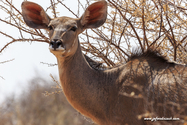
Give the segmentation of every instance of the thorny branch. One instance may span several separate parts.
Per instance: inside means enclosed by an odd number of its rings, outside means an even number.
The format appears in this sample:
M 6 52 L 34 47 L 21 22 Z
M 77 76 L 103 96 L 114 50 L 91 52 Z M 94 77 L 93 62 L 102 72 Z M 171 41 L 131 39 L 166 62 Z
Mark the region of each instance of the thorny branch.
M 85 32 L 80 35 L 82 41 L 81 43 L 84 53 L 94 58 L 98 61 L 102 62 L 105 66 L 111 67 L 128 60 L 127 58 L 131 55 L 131 51 L 135 46 L 139 46 L 143 53 L 147 49 L 153 47 L 163 51 L 161 52 L 165 55 L 169 55 L 166 53 L 171 53 L 170 58 L 171 59 L 182 63 L 186 61 L 186 54 L 180 51 L 183 50 L 186 52 L 185 46 L 187 45 L 185 41 L 187 37 L 186 32 L 187 28 L 187 9 L 183 5 L 187 4 L 187 2 L 183 0 L 181 2 L 158 0 L 146 0 L 140 1 L 142 0 L 133 1 L 135 0 L 120 1 L 108 0 L 109 9 L 108 10 L 108 18 L 105 24 L 101 27 L 97 29 L 92 29 L 85 33 Z M 49 41 L 47 34 L 44 31 L 31 29 L 25 25 L 21 13 L 18 8 L 19 7 L 14 6 L 14 0 L 11 1 L 7 0 L 0 0 L 0 8 L 3 12 L 7 13 L 7 16 L 3 18 L 0 18 L 0 22 L 9 25 L 18 30 L 19 34 L 18 38 L 14 37 L 11 32 L 4 32 L 2 28 L 0 31 L 0 34 L 7 37 L 11 40 L 5 44 L 0 49 L 0 54 L 7 47 L 13 43 L 18 42 L 35 41 L 48 43 Z M 50 0 L 50 4 L 47 10 L 51 10 L 54 17 L 57 17 L 57 13 L 61 13 L 56 10 L 57 6 L 62 6 L 63 9 L 66 9 L 76 17 L 79 18 L 80 10 L 84 11 L 85 7 L 80 0 L 77 1 L 77 6 L 79 6 L 77 12 L 72 11 L 71 7 L 68 6 L 59 0 Z M 31 36 L 26 38 L 24 34 L 28 34 Z M 92 4 L 88 1 L 86 1 L 86 5 Z
M 108 17 L 106 23 L 98 29 L 87 30 L 80 35 L 79 38 L 81 42 L 81 47 L 84 54 L 90 57 L 108 67 L 113 67 L 124 62 L 126 62 L 131 55 L 133 48 L 140 47 L 141 51 L 144 52 L 148 49 L 152 48 L 161 50 L 162 54 L 168 56 L 171 61 L 176 61 L 180 63 L 187 63 L 187 48 L 186 50 L 187 42 L 187 37 L 186 33 L 187 29 L 187 8 L 185 8 L 187 4 L 187 0 L 180 0 L 180 3 L 175 0 L 171 1 L 167 0 L 127 0 L 123 1 L 117 0 L 107 0 L 109 8 L 108 11 Z M 0 10 L 6 13 L 6 17 L 0 17 L 0 22 L 4 24 L 8 25 L 15 29 L 19 32 L 19 36 L 15 37 L 11 31 L 6 33 L 3 29 L 0 29 L 0 34 L 8 38 L 11 41 L 1 41 L 5 44 L 0 47 L 0 53 L 3 53 L 6 48 L 12 44 L 18 42 L 34 42 L 32 41 L 49 43 L 49 39 L 46 33 L 42 30 L 35 30 L 31 29 L 24 23 L 21 12 L 19 11 L 18 7 L 14 6 L 15 0 L 0 0 Z M 80 12 L 85 10 L 84 6 L 80 0 L 77 0 L 77 4 L 78 8 L 77 12 L 74 12 L 71 7 L 64 4 L 62 0 L 50 0 L 51 4 L 49 5 L 47 9 L 52 11 L 53 17 L 57 17 L 58 12 L 55 7 L 60 6 L 64 9 L 66 9 L 76 17 L 79 18 Z M 152 113 L 143 114 L 141 117 L 148 115 L 150 116 L 154 116 L 154 112 Z M 91 4 L 90 1 L 86 0 L 86 5 Z M 8 62 L 13 60 L 8 60 L 0 63 L 1 64 Z M 42 63 L 47 65 L 52 66 L 57 64 L 52 65 L 47 63 Z M 138 95 L 133 97 L 137 98 L 143 97 Z M 133 93 L 129 95 L 124 95 L 127 96 L 132 97 Z M 25 36 L 25 34 L 29 34 L 29 37 Z M 53 77 L 51 76 L 53 80 L 57 83 Z M 63 17 L 63 13 L 59 15 Z M 4 78 L 1 75 L 0 78 Z M 126 93 L 122 93 L 123 95 Z M 149 103 L 150 105 L 153 103 Z

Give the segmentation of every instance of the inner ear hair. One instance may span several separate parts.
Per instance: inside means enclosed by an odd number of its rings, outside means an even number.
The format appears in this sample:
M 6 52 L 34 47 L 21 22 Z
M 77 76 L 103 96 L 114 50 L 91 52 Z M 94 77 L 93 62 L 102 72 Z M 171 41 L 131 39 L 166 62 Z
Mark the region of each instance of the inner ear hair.
M 35 3 L 26 1 L 22 3 L 22 12 L 23 18 L 25 22 L 29 27 L 37 29 L 47 29 L 48 27 L 48 25 L 51 19 L 45 12 L 43 8 L 39 5 Z
M 107 16 L 107 2 L 105 1 L 100 1 L 95 3 L 94 3 L 89 6 L 88 7 L 83 15 L 80 19 L 80 22 L 83 28 L 83 29 L 88 28 L 96 28 L 102 25 L 103 25 L 106 20 Z

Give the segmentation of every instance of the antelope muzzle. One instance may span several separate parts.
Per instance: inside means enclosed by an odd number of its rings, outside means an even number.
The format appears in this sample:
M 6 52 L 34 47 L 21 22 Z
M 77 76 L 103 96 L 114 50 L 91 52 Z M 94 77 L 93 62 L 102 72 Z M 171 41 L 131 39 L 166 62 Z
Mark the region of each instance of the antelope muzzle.
M 62 41 L 62 40 L 57 39 L 53 39 L 53 41 L 52 39 L 49 45 L 51 47 L 49 48 L 55 51 L 58 50 L 65 50 L 65 47 Z

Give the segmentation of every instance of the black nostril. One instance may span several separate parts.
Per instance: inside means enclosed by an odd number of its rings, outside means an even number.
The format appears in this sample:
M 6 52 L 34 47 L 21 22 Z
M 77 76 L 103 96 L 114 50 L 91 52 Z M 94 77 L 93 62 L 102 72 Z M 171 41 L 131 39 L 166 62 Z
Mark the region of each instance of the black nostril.
M 53 42 L 49 42 L 51 43 L 49 44 L 53 46 L 55 44 Z
M 63 44 L 61 40 L 57 39 L 52 39 L 54 40 L 51 40 L 50 44 L 52 47 L 53 49 L 54 47 L 54 51 L 55 50 L 61 46 L 63 47 Z
M 61 43 L 63 42 L 59 41 L 57 42 L 57 46 L 59 46 L 63 44 Z

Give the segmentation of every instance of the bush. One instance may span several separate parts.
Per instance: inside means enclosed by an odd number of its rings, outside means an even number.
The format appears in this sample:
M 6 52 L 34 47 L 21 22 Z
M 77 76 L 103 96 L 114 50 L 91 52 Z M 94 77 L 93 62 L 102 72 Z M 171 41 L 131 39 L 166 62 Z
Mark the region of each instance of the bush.
M 4 103 L 0 107 L 0 124 L 3 125 L 93 125 L 92 121 L 87 119 L 71 107 L 71 105 L 67 102 L 66 98 L 63 94 L 63 92 L 57 92 L 57 89 L 61 89 L 57 87 L 53 87 L 51 90 L 52 82 L 45 81 L 44 79 L 40 78 L 35 78 L 30 81 L 29 82 L 29 87 L 18 97 L 20 98 L 15 99 L 14 96 L 8 97 Z M 47 96 L 43 93 L 46 92 L 48 96 Z M 55 92 L 51 91 L 56 91 L 56 94 Z

